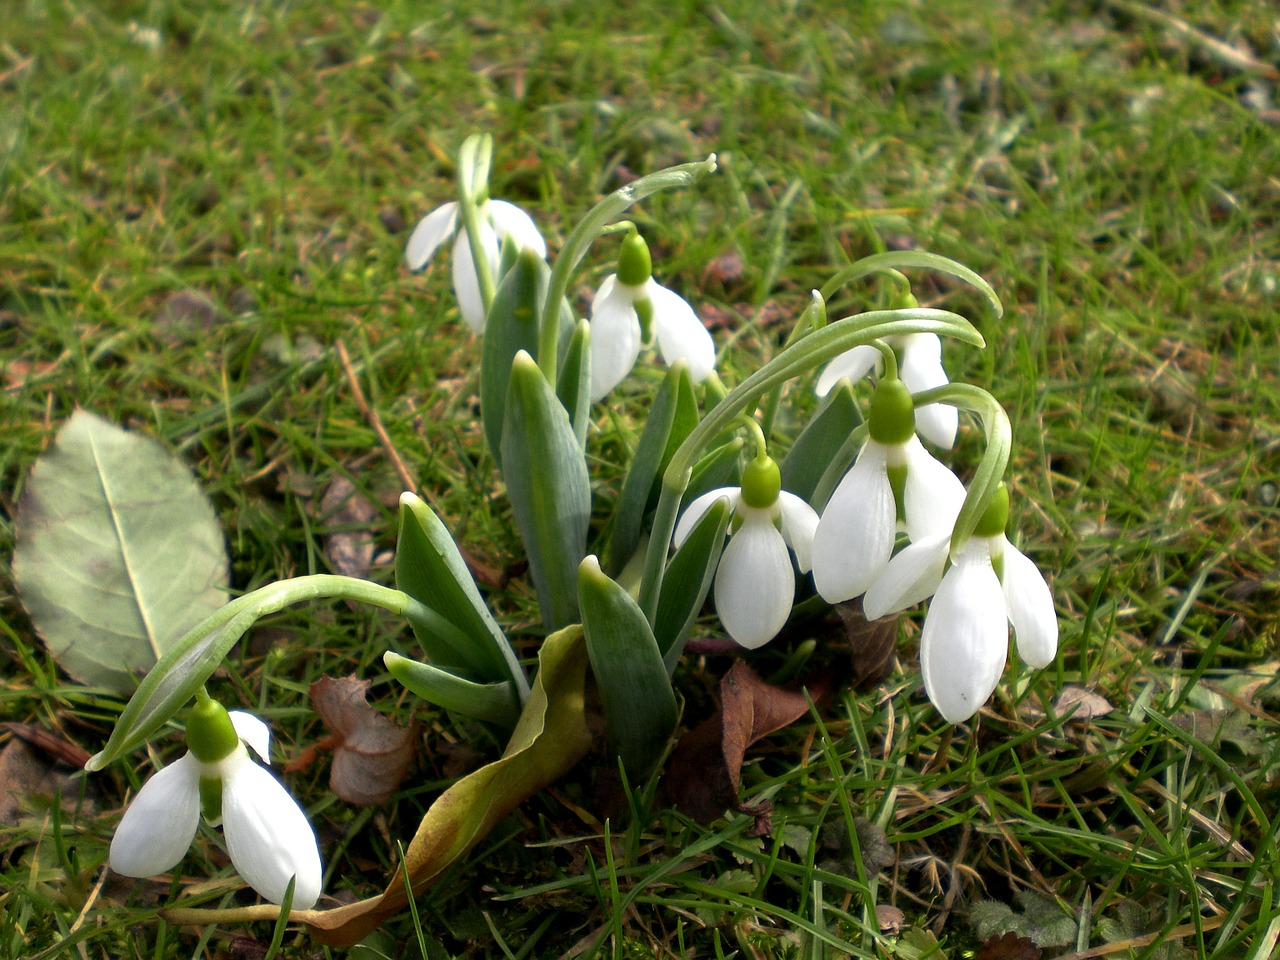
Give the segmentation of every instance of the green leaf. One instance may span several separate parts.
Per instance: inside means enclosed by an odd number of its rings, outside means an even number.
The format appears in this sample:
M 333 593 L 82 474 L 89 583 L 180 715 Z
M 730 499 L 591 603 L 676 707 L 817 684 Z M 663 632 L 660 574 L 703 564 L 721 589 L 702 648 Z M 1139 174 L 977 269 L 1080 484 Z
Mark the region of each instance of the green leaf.
M 610 748 L 620 757 L 633 783 L 645 780 L 661 758 L 678 719 L 677 708 L 666 665 L 645 616 L 633 598 L 624 589 L 602 572 L 595 556 L 587 556 L 579 566 L 579 602 L 589 658 L 600 691 Z
M 807 501 L 811 499 L 825 471 L 839 453 L 853 431 L 862 421 L 861 413 L 854 397 L 852 387 L 847 380 L 842 380 L 832 389 L 796 440 L 781 466 L 782 487 Z
M 128 433 L 89 412 L 77 411 L 58 433 L 54 445 L 33 466 L 18 515 L 14 570 L 18 591 L 40 635 L 61 667 L 77 680 L 128 696 L 139 678 L 184 632 L 227 601 L 228 563 L 223 535 L 211 506 L 187 468 L 155 440 Z
M 659 478 L 675 451 L 698 423 L 697 400 L 686 362 L 679 361 L 672 367 L 655 397 L 621 491 L 614 518 L 607 562 L 609 574 L 616 577 L 633 556 L 640 542 L 644 517 L 657 503 Z
M 585 553 L 591 505 L 590 486 L 585 458 L 567 414 L 540 369 L 529 354 L 521 350 L 512 362 L 502 445 L 502 460 L 509 496 L 528 559 L 545 626 L 556 630 L 577 620 L 577 567 Z
M 497 463 L 501 466 L 501 443 L 511 365 L 516 354 L 522 350 L 532 353 L 539 343 L 539 310 L 545 296 L 550 273 L 548 265 L 533 251 L 525 250 L 517 257 L 514 267 L 502 277 L 486 320 L 481 352 L 480 381 L 481 417 L 487 444 Z
M 668 563 L 658 602 L 654 630 L 668 673 L 673 672 L 710 589 L 724 544 L 731 511 L 729 500 L 723 499 L 712 505 L 698 522 Z
M 393 677 L 414 694 L 445 709 L 510 729 L 517 722 L 521 706 L 520 699 L 510 681 L 482 684 L 471 681 L 431 665 L 413 660 L 388 651 L 384 656 L 384 664 Z
M 689 483 L 683 494 L 682 501 L 687 504 L 700 495 L 716 488 L 735 484 L 740 474 L 740 454 L 744 444 L 742 438 L 734 438 L 729 442 L 714 448 L 709 452 L 694 466 Z
M 574 431 L 580 446 L 585 447 L 586 433 L 590 415 L 590 323 L 582 318 L 574 328 L 565 350 L 558 377 L 557 394 L 564 408 L 569 412 Z
M 454 674 L 465 674 L 482 683 L 511 682 L 522 701 L 529 689 L 515 653 L 488 609 L 450 533 L 426 503 L 412 493 L 401 495 L 400 528 L 396 554 L 396 586 L 428 609 L 425 615 L 411 609 L 406 614 L 426 655 L 435 666 Z M 440 620 L 430 617 L 431 611 L 439 615 Z

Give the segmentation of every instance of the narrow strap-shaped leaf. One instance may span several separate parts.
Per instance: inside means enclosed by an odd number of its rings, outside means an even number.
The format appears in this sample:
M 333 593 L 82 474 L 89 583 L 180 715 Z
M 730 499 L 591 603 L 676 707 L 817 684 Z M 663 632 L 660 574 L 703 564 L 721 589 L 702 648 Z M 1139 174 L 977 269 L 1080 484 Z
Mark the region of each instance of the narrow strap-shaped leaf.
M 519 717 L 521 707 L 519 697 L 510 681 L 479 684 L 429 664 L 416 661 L 388 651 L 384 656 L 384 663 L 390 673 L 404 686 L 414 694 L 445 709 L 510 729 Z
M 687 364 L 679 360 L 667 374 L 653 401 L 621 491 L 614 519 L 606 566 L 610 576 L 616 577 L 635 553 L 642 535 L 643 518 L 656 502 L 659 476 L 675 451 L 696 425 L 698 420 L 697 401 Z
M 483 683 L 510 681 L 522 702 L 529 689 L 515 652 L 485 604 L 449 531 L 424 501 L 408 491 L 401 496 L 400 527 L 396 556 L 396 586 L 426 609 L 425 615 L 414 609 L 407 616 L 428 659 L 441 669 L 464 674 Z M 451 624 L 465 639 L 460 643 L 457 634 L 446 629 Z
M 585 440 L 590 414 L 591 375 L 590 356 L 590 323 L 582 318 L 575 327 L 567 343 L 561 363 L 557 387 L 557 395 L 570 417 L 574 432 L 580 446 L 585 447 Z
M 577 621 L 577 567 L 585 553 L 591 505 L 590 486 L 585 457 L 567 413 L 530 354 L 520 351 L 511 366 L 502 449 L 503 470 L 516 522 L 525 548 L 545 625 L 553 630 Z
M 505 401 L 512 361 L 519 350 L 537 350 L 539 313 L 550 275 L 550 268 L 536 252 L 525 250 L 517 256 L 513 267 L 503 276 L 487 318 L 482 345 L 480 373 L 481 416 L 486 442 L 497 463 L 501 465 L 500 447 L 505 413 Z
M 781 487 L 809 502 L 824 472 L 856 428 L 863 421 L 849 381 L 843 379 L 832 389 L 796 440 L 781 466 Z
M 709 508 L 668 563 L 657 607 L 654 631 L 668 674 L 673 672 L 712 584 L 725 540 L 731 509 L 727 499 L 721 499 Z
M 659 761 L 677 722 L 677 706 L 664 660 L 645 616 L 629 593 L 602 572 L 595 556 L 587 556 L 579 566 L 579 599 L 587 650 L 601 696 L 610 748 L 620 757 L 632 782 L 645 780 Z

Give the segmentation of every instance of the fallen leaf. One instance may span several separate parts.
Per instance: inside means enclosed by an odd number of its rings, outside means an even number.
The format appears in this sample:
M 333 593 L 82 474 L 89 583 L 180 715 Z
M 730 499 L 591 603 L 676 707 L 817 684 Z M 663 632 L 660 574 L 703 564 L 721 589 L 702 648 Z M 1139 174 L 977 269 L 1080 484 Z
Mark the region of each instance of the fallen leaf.
M 717 712 L 680 740 L 674 752 L 664 780 L 671 803 L 699 823 L 710 823 L 730 808 L 757 815 L 757 827 L 761 827 L 760 810 L 742 808 L 738 802 L 741 767 L 747 748 L 765 736 L 808 714 L 810 700 L 819 701 L 830 691 L 831 683 L 827 677 L 820 677 L 806 688 L 786 689 L 767 684 L 743 661 L 737 661 L 720 681 L 721 705 Z
M 1011 932 L 1007 932 L 987 938 L 978 951 L 974 960 L 1040 960 L 1043 951 L 1034 941 Z
M 733 284 L 742 279 L 745 267 L 744 259 L 738 251 L 730 249 L 720 254 L 711 260 L 704 269 L 702 277 L 704 284 L 711 283 L 718 284 L 722 286 Z
M 1104 697 L 1078 686 L 1068 685 L 1062 689 L 1054 705 L 1054 713 L 1060 717 L 1070 714 L 1070 721 L 1079 722 L 1105 716 L 1113 711 L 1113 707 Z
M 878 904 L 875 909 L 877 923 L 881 933 L 892 936 L 900 934 L 906 922 L 905 915 L 902 910 L 894 906 L 886 904 Z
M 47 758 L 36 748 L 19 738 L 13 738 L 0 751 L 0 824 L 11 825 L 21 820 L 23 807 L 36 798 L 52 798 L 61 792 L 63 809 L 73 809 L 77 801 L 77 785 L 70 774 L 58 772 Z
M 82 769 L 90 756 L 89 752 L 77 745 L 63 739 L 42 727 L 31 724 L 13 723 L 6 723 L 2 725 L 20 739 L 51 757 L 77 770 Z
M 860 604 L 838 603 L 835 608 L 841 619 L 844 633 L 849 645 L 854 677 L 854 689 L 864 689 L 878 684 L 890 675 L 896 655 L 896 644 L 898 633 L 898 616 L 891 616 L 869 623 L 863 616 Z
M 333 530 L 323 537 L 324 553 L 335 573 L 360 579 L 367 577 L 374 553 L 374 541 L 370 532 L 371 526 L 378 516 L 377 506 L 356 490 L 355 486 L 344 476 L 338 475 L 329 485 L 320 501 L 320 522 Z
M 365 698 L 371 681 L 350 677 L 338 679 L 323 677 L 310 685 L 311 703 L 335 737 L 333 762 L 330 775 L 330 785 L 336 795 L 345 801 L 360 806 L 375 806 L 386 802 L 403 780 L 413 756 L 413 738 L 410 731 L 400 727 L 372 707 Z

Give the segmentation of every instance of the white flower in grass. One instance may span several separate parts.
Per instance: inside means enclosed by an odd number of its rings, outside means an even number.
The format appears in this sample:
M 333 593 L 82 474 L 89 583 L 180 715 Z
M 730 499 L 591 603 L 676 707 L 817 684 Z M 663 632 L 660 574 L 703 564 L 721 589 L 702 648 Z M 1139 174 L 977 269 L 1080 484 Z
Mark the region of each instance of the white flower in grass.
M 885 337 L 885 341 L 899 356 L 899 376 L 912 395 L 941 386 L 949 382 L 941 361 L 941 339 L 934 333 L 917 333 Z M 882 360 L 880 350 L 864 344 L 838 356 L 829 363 L 820 374 L 816 387 L 817 396 L 824 396 L 842 379 L 857 381 L 874 369 L 878 370 Z M 933 402 L 916 409 L 916 427 L 922 437 L 943 449 L 950 449 L 954 443 L 958 427 L 958 411 L 950 405 Z
M 623 241 L 617 273 L 606 278 L 597 292 L 591 307 L 591 385 L 593 403 L 603 399 L 632 369 L 644 344 L 654 335 L 665 364 L 671 365 L 678 359 L 686 359 L 693 382 L 701 382 L 714 370 L 715 350 L 711 336 L 692 308 L 682 297 L 657 283 L 652 277 L 650 256 L 644 239 L 630 231 Z
M 735 528 L 721 555 L 715 577 L 714 598 L 718 616 L 732 639 L 745 648 L 756 649 L 774 638 L 790 617 L 795 591 L 795 579 L 787 549 L 795 553 L 797 567 L 803 574 L 811 569 L 813 534 L 819 520 L 814 510 L 798 496 L 781 490 L 778 465 L 767 456 L 754 459 L 744 471 L 742 486 L 715 489 L 694 499 L 681 517 L 674 534 L 674 545 L 679 548 L 712 504 L 721 499 L 728 499 Z
M 456 235 L 453 251 L 452 268 L 453 286 L 463 318 L 475 333 L 482 333 L 486 317 L 479 282 L 467 232 L 460 227 L 460 204 L 453 200 L 442 205 L 422 219 L 411 234 L 405 250 L 405 260 L 410 269 L 416 271 L 425 267 L 442 244 Z M 497 283 L 502 243 L 509 236 L 520 250 L 533 250 L 541 257 L 546 257 L 546 245 L 534 221 L 520 208 L 508 202 L 497 200 L 486 200 L 477 209 L 481 246 L 489 263 L 491 274 Z
M 202 810 L 212 826 L 221 822 L 231 861 L 242 878 L 265 899 L 278 904 L 283 900 L 289 881 L 296 877 L 292 907 L 309 910 L 319 898 L 322 878 L 321 863 L 315 833 L 299 806 L 272 774 L 249 758 L 245 743 L 265 760 L 269 759 L 269 730 L 262 721 L 245 712 L 228 712 L 219 704 L 205 698 L 194 707 L 187 723 L 188 754 L 154 774 L 143 786 L 125 812 L 110 846 L 110 868 L 127 877 L 148 877 L 167 872 L 181 861 L 194 839 Z
M 819 593 L 831 604 L 861 596 L 882 574 L 892 555 L 900 518 L 912 543 L 943 532 L 949 534 L 965 497 L 964 487 L 949 469 L 928 453 L 915 435 L 910 394 L 900 380 L 886 380 L 877 385 L 868 417 L 869 437 L 854 464 L 835 489 L 823 511 L 814 539 L 814 580 Z
M 937 535 L 912 543 L 891 560 L 881 578 L 867 591 L 863 606 L 868 621 L 898 612 L 933 595 L 921 637 L 921 671 L 927 694 L 948 722 L 959 723 L 971 717 L 990 696 L 1007 660 L 1008 627 L 1012 626 L 1020 656 L 1033 669 L 1049 665 L 1057 654 L 1058 624 L 1050 589 L 1035 564 L 1008 541 L 1004 532 L 1008 514 L 1008 494 L 1002 484 L 974 534 L 947 570 L 950 534 Z

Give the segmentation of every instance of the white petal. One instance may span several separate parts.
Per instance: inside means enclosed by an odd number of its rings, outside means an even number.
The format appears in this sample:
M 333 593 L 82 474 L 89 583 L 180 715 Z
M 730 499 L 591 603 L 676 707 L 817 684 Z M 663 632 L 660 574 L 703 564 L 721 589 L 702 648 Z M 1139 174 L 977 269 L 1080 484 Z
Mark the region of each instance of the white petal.
M 695 382 L 702 382 L 715 368 L 715 349 L 711 335 L 684 298 L 651 280 L 646 287 L 653 309 L 653 323 L 660 351 L 665 363 L 670 367 L 678 358 L 688 362 L 691 379 Z
M 921 635 L 921 669 L 925 690 L 934 705 L 949 723 L 960 723 L 974 715 L 992 694 L 1002 672 L 1007 654 L 1008 630 L 1002 588 L 988 557 L 974 552 L 971 544 L 943 578 L 930 606 Z
M 320 859 L 315 833 L 302 810 L 281 784 L 264 768 L 243 755 L 243 762 L 234 764 L 225 777 L 223 791 L 223 829 L 232 863 L 242 878 L 266 900 L 279 904 L 283 898 L 290 878 L 297 876 L 293 902 L 294 909 L 308 909 L 314 905 L 320 894 L 322 875 Z
M 641 336 L 640 323 L 632 302 L 634 291 L 625 285 L 616 283 L 611 275 L 602 285 L 593 302 L 590 323 L 591 383 L 593 402 L 597 402 L 609 394 L 627 375 L 634 365 L 639 353 Z
M 161 769 L 148 780 L 133 799 L 120 822 L 110 845 L 110 867 L 118 873 L 130 877 L 148 877 L 167 872 L 183 859 L 192 842 L 198 826 L 200 810 L 199 783 L 201 765 L 194 755 L 187 753 L 177 761 Z
M 266 723 L 257 717 L 244 711 L 229 711 L 228 715 L 237 734 L 243 742 L 249 746 L 265 763 L 270 764 L 270 730 Z
M 892 552 L 896 529 L 896 507 L 886 468 L 885 447 L 874 441 L 867 441 L 851 469 L 836 488 L 822 514 L 814 536 L 812 557 L 814 581 L 819 593 L 830 603 L 851 599 L 863 593 L 883 571 Z
M 768 642 L 781 630 L 789 617 L 795 590 L 795 584 L 786 545 L 781 535 L 769 520 L 753 518 L 747 520 L 730 539 L 721 556 L 715 580 L 714 594 L 717 613 L 728 634 L 743 647 L 754 649 Z
M 783 490 L 778 497 L 781 511 L 781 533 L 788 547 L 794 552 L 799 570 L 804 574 L 812 569 L 813 540 L 819 520 L 818 515 L 809 504 L 799 497 Z
M 482 333 L 486 316 L 477 273 L 466 231 L 460 230 L 454 244 L 452 263 L 453 288 L 464 320 L 476 335 Z M 481 223 L 480 228 L 482 246 L 489 261 L 491 275 L 497 280 L 496 274 L 499 264 L 499 251 L 497 237 L 492 228 L 485 223 Z
M 880 361 L 880 353 L 876 348 L 862 344 L 836 357 L 825 367 L 819 377 L 815 391 L 818 396 L 825 396 L 841 378 L 856 381 L 867 375 Z
M 430 260 L 440 245 L 453 235 L 457 225 L 458 202 L 448 202 L 434 210 L 417 224 L 406 245 L 405 258 L 407 266 L 412 270 L 422 269 Z
M 922 445 L 917 437 L 913 436 L 906 445 L 907 474 L 903 498 L 904 518 L 909 538 L 913 541 L 943 534 L 950 535 L 965 497 L 965 487 L 951 470 L 931 455 Z
M 731 511 L 736 510 L 740 501 L 740 490 L 736 487 L 721 487 L 700 495 L 687 506 L 676 526 L 673 537 L 673 546 L 678 549 L 704 515 L 718 499 L 724 498 L 729 500 Z
M 926 599 L 936 591 L 943 576 L 950 545 L 950 534 L 945 534 L 912 542 L 890 560 L 884 572 L 867 591 L 863 601 L 864 616 L 870 622 L 908 608 Z
M 1019 655 L 1030 667 L 1041 668 L 1053 662 L 1057 651 L 1059 627 L 1051 592 L 1043 576 L 1034 563 L 1017 549 L 1005 541 L 1003 556 L 1003 589 L 1010 622 L 1014 630 Z
M 535 223 L 527 213 L 517 206 L 508 202 L 499 200 L 490 200 L 482 211 L 492 224 L 500 241 L 510 236 L 519 249 L 533 250 L 540 257 L 546 258 L 546 245 Z
M 949 383 L 941 361 L 941 340 L 936 334 L 920 333 L 902 336 L 900 340 L 901 362 L 899 373 L 903 382 L 912 395 Z M 943 449 L 949 449 L 953 446 L 958 427 L 958 410 L 948 404 L 928 404 L 915 410 L 917 431 L 921 436 Z

